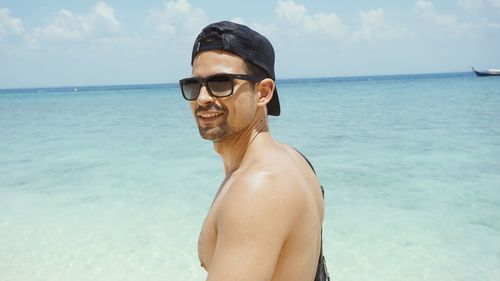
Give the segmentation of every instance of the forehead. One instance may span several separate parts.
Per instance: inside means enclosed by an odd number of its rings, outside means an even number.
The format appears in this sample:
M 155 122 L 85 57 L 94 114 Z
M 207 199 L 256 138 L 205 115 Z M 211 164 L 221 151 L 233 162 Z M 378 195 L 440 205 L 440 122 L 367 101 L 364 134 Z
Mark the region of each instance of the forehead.
M 232 53 L 224 51 L 214 50 L 212 51 L 207 51 L 199 53 L 195 58 L 193 62 L 192 73 L 192 77 L 205 77 L 216 74 L 221 73 L 229 73 L 244 74 L 246 70 L 246 67 L 244 59 Z

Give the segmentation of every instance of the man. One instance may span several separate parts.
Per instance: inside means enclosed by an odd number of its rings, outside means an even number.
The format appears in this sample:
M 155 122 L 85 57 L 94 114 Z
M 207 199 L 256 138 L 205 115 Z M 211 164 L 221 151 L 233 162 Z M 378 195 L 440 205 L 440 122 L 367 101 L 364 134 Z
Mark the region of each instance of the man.
M 265 37 L 245 26 L 230 22 L 218 22 L 205 27 L 195 41 L 192 54 L 192 77 L 180 80 L 181 90 L 184 98 L 190 101 L 190 106 L 202 137 L 213 142 L 215 150 L 223 158 L 225 175 L 201 229 L 198 248 L 201 264 L 208 272 L 207 280 L 213 281 L 266 280 L 279 281 L 328 280 L 322 256 L 322 240 L 321 233 L 324 209 L 321 188 L 313 170 L 304 157 L 291 147 L 272 140 L 269 130 L 267 115 L 280 115 L 280 106 L 275 84 L 274 63 L 274 51 L 271 44 Z

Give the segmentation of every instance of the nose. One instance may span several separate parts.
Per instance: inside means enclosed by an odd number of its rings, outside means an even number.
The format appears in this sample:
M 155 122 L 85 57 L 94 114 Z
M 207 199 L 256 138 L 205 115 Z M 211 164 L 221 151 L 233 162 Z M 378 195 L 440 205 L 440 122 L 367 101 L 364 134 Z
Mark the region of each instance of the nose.
M 200 105 L 205 105 L 211 103 L 216 99 L 210 95 L 207 90 L 206 85 L 202 85 L 200 89 L 200 91 L 199 95 L 197 99 L 197 103 Z

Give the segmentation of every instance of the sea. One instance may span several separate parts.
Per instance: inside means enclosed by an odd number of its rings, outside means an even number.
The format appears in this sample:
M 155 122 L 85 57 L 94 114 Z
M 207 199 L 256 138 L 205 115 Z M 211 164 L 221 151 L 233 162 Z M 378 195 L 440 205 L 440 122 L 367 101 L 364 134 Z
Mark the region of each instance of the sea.
M 332 280 L 352 281 L 377 280 L 418 280 L 463 281 L 500 280 L 500 77 L 476 77 L 471 73 L 431 74 L 279 80 L 277 83 L 282 110 L 280 117 L 270 117 L 270 130 L 276 140 L 296 147 L 311 160 L 325 189 L 324 252 Z M 205 280 L 206 276 L 197 257 L 197 240 L 202 222 L 223 177 L 223 166 L 211 143 L 200 138 L 187 102 L 183 100 L 176 84 L 108 86 L 0 90 L 0 281 Z

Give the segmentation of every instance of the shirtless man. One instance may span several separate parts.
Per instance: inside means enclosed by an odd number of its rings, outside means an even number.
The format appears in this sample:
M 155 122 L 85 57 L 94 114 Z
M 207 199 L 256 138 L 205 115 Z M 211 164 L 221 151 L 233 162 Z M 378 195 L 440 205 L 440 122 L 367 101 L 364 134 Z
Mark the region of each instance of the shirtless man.
M 205 27 L 195 41 L 192 56 L 192 77 L 180 80 L 183 97 L 188 100 L 202 137 L 213 142 L 215 150 L 223 158 L 225 175 L 201 229 L 198 248 L 201 264 L 208 272 L 207 281 L 259 281 L 263 280 L 282 281 L 327 280 L 321 248 L 321 233 L 324 209 L 321 188 L 315 174 L 303 156 L 291 147 L 273 140 L 269 131 L 267 115 L 280 115 L 280 107 L 275 84 L 274 63 L 274 51 L 271 44 L 265 37 L 245 26 L 229 22 L 218 22 Z

